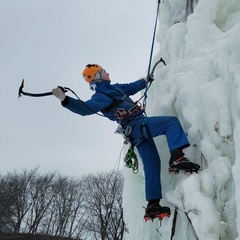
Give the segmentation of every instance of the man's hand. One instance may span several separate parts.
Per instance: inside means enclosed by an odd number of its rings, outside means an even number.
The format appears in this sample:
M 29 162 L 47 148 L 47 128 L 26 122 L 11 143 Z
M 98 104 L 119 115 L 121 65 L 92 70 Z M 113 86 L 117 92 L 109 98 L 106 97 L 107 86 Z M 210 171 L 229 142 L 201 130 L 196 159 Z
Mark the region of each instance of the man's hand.
M 53 95 L 59 99 L 60 101 L 64 101 L 64 100 L 66 96 L 63 90 L 65 90 L 61 87 L 58 87 L 52 90 Z
M 150 83 L 154 81 L 154 75 L 153 74 L 149 74 L 151 75 L 144 77 L 146 78 L 142 78 L 147 82 L 151 82 Z
M 148 77 L 148 82 L 150 82 L 150 83 L 154 81 L 154 75 L 152 74 L 151 73 Z

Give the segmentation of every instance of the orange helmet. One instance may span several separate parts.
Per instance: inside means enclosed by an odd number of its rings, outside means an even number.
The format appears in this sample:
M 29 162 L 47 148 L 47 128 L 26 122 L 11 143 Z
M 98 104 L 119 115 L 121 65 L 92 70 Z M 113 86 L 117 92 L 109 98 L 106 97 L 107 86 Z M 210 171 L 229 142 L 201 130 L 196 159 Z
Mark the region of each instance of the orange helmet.
M 88 64 L 87 66 L 86 64 L 86 68 L 83 70 L 82 74 L 85 80 L 89 83 L 93 80 L 97 72 L 99 72 L 101 70 L 101 66 L 97 64 Z

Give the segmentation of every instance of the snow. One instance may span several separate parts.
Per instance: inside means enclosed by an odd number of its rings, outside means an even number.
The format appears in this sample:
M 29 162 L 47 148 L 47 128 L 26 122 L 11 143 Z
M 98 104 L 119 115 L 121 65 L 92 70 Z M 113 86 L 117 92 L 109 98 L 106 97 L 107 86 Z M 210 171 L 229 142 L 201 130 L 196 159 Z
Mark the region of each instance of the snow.
M 240 190 L 237 185 L 240 181 L 240 87 L 240 0 L 205 0 L 193 1 L 194 12 L 190 14 L 186 8 L 186 0 L 176 1 L 166 0 L 160 4 L 160 15 L 158 25 L 157 41 L 154 47 L 159 49 L 152 62 L 156 62 L 161 56 L 166 62 L 168 66 L 159 65 L 155 71 L 155 80 L 148 93 L 147 106 L 147 112 L 149 116 L 158 115 L 170 115 L 177 116 L 188 136 L 191 146 L 185 150 L 186 156 L 193 161 L 201 165 L 202 170 L 197 174 L 181 174 L 172 176 L 168 174 L 168 167 L 169 153 L 166 140 L 164 135 L 155 139 L 160 154 L 162 167 L 161 174 L 164 196 L 161 204 L 171 207 L 172 214 L 176 205 L 179 210 L 176 228 L 175 239 L 197 239 L 183 211 L 187 212 L 199 240 L 240 240 Z M 140 170 L 138 174 L 134 174 L 128 169 L 124 169 L 125 179 L 123 200 L 125 219 L 129 232 L 124 239 L 129 240 L 141 240 L 170 239 L 173 214 L 169 218 L 165 218 L 160 225 L 158 220 L 144 222 L 143 217 L 146 204 L 144 193 L 144 175 L 140 161 Z

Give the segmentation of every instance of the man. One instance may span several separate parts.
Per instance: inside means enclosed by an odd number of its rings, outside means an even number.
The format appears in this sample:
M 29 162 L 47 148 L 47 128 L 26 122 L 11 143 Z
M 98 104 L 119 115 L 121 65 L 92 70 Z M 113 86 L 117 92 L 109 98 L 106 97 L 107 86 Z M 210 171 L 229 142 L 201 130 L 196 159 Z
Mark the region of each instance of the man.
M 159 205 L 162 198 L 160 172 L 160 158 L 156 147 L 153 138 L 160 135 L 166 135 L 168 145 L 171 155 L 169 163 L 169 170 L 173 172 L 178 172 L 179 170 L 190 171 L 197 171 L 200 167 L 196 164 L 191 162 L 185 158 L 182 150 L 190 145 L 178 119 L 172 116 L 166 116 L 146 117 L 140 107 L 129 96 L 133 95 L 146 87 L 147 79 L 140 79 L 134 82 L 127 84 L 112 84 L 108 74 L 99 64 L 88 64 L 83 71 L 83 76 L 90 85 L 90 89 L 95 91 L 90 100 L 84 102 L 79 99 L 75 99 L 65 95 L 64 90 L 60 87 L 53 89 L 53 95 L 60 99 L 62 106 L 73 112 L 83 116 L 93 114 L 101 111 L 105 117 L 120 124 L 126 137 L 130 139 L 131 144 L 136 146 L 143 162 L 145 178 L 145 185 L 146 199 L 148 202 L 144 218 L 146 220 L 157 218 L 161 219 L 166 216 L 170 216 L 170 208 Z M 153 76 L 150 76 L 147 81 L 153 81 Z

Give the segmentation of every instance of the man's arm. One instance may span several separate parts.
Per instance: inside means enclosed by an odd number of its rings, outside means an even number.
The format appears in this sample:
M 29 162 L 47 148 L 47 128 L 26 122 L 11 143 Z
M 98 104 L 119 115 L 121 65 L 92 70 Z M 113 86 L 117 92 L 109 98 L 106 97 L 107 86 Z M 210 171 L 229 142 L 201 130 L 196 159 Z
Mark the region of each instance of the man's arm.
M 146 81 L 144 79 L 140 79 L 136 81 L 128 84 L 123 84 L 122 87 L 124 89 L 128 96 L 136 94 L 138 92 L 146 87 Z
M 65 93 L 57 88 L 52 91 L 54 96 L 58 98 L 61 102 L 62 106 L 73 112 L 83 116 L 94 114 L 102 110 L 108 106 L 112 101 L 111 99 L 101 94 L 101 95 L 98 94 L 94 94 L 91 99 L 87 101 L 83 101 L 79 99 L 75 99 L 71 97 L 65 95 Z

